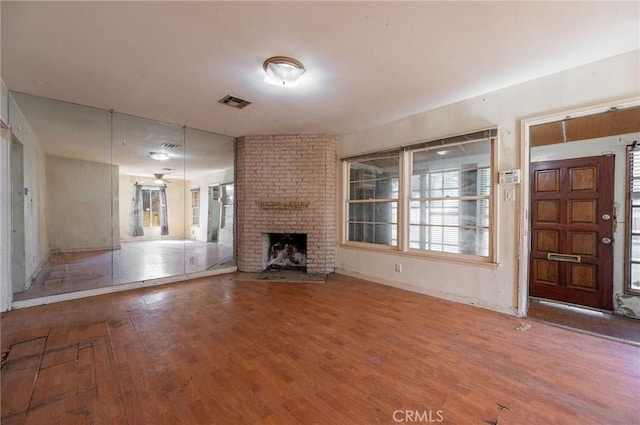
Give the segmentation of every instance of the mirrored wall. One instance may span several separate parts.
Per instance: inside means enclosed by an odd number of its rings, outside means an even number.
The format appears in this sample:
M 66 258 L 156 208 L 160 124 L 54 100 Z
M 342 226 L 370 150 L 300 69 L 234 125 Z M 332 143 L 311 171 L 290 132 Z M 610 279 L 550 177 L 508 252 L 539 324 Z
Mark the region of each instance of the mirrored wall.
M 8 117 L 12 128 L 12 176 L 13 246 L 17 247 L 12 259 L 14 301 L 135 282 L 156 283 L 183 277 L 195 277 L 233 266 L 234 185 L 233 180 L 234 138 L 164 122 L 12 92 Z

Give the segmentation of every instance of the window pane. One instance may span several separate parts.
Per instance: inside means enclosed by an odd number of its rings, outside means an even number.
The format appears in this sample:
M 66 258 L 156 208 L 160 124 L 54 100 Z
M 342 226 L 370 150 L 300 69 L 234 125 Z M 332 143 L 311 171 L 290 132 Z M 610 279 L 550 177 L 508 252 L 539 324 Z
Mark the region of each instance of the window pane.
M 397 246 L 397 240 L 395 237 L 395 224 L 383 224 L 361 223 L 349 223 L 348 228 L 348 240 L 350 241 L 370 243 L 393 246 Z
M 149 227 L 151 222 L 151 211 L 150 194 L 150 190 L 146 189 L 142 189 L 143 209 L 143 227 Z
M 395 157 L 373 159 L 350 163 L 349 168 L 349 200 L 355 200 L 380 199 L 396 199 L 398 195 L 399 156 Z
M 443 146 L 437 149 L 430 149 L 411 152 L 412 165 L 410 210 L 409 214 L 410 234 L 409 247 L 417 249 L 488 256 L 490 215 L 491 173 L 491 140 L 482 140 L 454 146 Z
M 352 203 L 348 205 L 349 227 L 349 233 L 348 240 L 352 241 L 372 243 L 393 246 L 397 246 L 397 202 L 367 202 L 365 203 Z
M 633 235 L 631 238 L 631 261 L 640 263 L 640 235 Z
M 397 202 L 367 202 L 363 203 L 350 203 L 348 209 L 349 222 L 389 223 L 397 223 Z
M 640 264 L 636 263 L 632 263 L 631 266 L 630 287 L 630 289 L 635 290 L 640 290 Z
M 152 226 L 160 226 L 160 222 L 159 215 L 160 208 L 159 191 L 157 190 L 150 190 L 151 198 L 151 218 Z
M 485 256 L 489 256 L 489 229 L 477 228 L 460 228 L 456 227 L 411 225 L 409 246 L 413 249 L 418 249 L 445 252 L 467 254 Z

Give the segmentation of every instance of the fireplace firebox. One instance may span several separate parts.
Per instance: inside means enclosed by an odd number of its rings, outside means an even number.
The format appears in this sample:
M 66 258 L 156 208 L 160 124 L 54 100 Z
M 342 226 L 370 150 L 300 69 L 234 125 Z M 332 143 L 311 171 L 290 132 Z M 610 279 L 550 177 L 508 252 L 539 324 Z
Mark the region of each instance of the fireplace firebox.
M 267 233 L 265 238 L 268 248 L 265 253 L 265 270 L 293 270 L 306 272 L 307 248 L 307 235 L 298 233 Z

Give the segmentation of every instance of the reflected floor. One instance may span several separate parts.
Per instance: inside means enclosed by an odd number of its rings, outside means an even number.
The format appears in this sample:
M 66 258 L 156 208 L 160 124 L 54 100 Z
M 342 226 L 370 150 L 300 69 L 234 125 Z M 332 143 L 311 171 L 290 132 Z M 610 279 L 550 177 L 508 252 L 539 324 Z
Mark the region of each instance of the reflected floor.
M 112 251 L 108 250 L 85 252 L 52 254 L 48 265 L 39 273 L 34 282 L 28 290 L 14 294 L 14 300 L 23 300 L 102 287 L 203 271 L 233 265 L 232 246 L 188 240 L 162 240 L 158 241 L 129 241 L 121 243 L 121 249 Z

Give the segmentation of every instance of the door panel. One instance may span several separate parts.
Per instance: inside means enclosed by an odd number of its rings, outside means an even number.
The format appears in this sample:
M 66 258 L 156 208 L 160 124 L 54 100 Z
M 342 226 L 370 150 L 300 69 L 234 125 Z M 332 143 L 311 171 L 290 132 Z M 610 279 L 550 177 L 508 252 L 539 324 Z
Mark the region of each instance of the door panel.
M 610 155 L 557 161 L 531 163 L 531 203 L 532 207 L 531 222 L 530 295 L 533 296 L 610 310 L 612 309 L 612 278 L 613 246 L 603 242 L 603 238 L 612 239 L 613 228 L 612 221 L 603 219 L 603 215 L 613 216 L 613 185 L 614 157 Z

